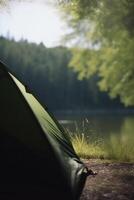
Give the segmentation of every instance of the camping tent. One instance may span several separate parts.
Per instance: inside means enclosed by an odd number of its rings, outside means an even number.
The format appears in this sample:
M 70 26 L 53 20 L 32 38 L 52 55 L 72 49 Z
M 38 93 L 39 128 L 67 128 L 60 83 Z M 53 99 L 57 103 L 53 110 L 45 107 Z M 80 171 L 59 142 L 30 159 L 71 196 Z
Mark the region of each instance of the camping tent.
M 43 199 L 50 200 L 54 199 L 63 200 L 74 200 L 78 199 L 82 190 L 87 174 L 87 169 L 76 154 L 66 132 L 53 116 L 45 109 L 20 81 L 15 78 L 7 69 L 4 64 L 0 62 L 0 199 L 13 199 L 26 199 L 27 197 L 30 199 Z

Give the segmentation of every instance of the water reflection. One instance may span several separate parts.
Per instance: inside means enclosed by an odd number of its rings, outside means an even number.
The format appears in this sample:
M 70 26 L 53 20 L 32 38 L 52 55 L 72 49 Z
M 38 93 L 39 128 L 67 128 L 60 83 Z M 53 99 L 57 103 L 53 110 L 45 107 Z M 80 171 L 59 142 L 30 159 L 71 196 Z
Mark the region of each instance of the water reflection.
M 132 116 L 127 116 L 123 117 L 119 116 L 95 116 L 97 117 L 93 117 L 82 119 L 83 120 L 76 119 L 78 120 L 73 119 L 72 120 L 70 116 L 70 120 L 65 120 L 63 119 L 58 121 L 65 127 L 63 128 L 65 128 L 72 132 L 77 133 L 77 131 L 79 132 L 83 132 L 88 135 L 92 133 L 93 132 L 98 135 L 100 135 L 103 137 L 109 137 L 109 135 L 113 134 L 120 135 L 124 133 L 128 134 L 128 137 L 132 137 L 134 134 L 133 135 L 134 127 L 134 117 Z

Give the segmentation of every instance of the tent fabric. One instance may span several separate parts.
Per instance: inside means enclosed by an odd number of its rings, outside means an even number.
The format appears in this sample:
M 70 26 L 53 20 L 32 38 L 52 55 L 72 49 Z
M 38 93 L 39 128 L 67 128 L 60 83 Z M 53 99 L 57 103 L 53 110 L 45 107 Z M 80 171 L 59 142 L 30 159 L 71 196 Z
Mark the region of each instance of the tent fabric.
M 15 76 L 13 76 L 2 62 L 0 62 L 0 157 L 1 161 L 0 170 L 0 196 L 4 198 L 23 199 L 28 197 L 30 198 L 52 200 L 50 199 L 69 200 L 77 200 L 79 197 L 82 190 L 88 173 L 86 168 L 74 151 L 73 147 L 67 134 L 63 128 L 58 122 L 39 102 Z

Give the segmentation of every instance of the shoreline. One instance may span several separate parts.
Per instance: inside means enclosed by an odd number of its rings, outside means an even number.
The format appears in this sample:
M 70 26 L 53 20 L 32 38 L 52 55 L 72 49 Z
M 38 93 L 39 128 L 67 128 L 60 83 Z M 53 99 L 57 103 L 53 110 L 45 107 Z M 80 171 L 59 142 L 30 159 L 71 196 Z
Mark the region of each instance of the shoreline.
M 109 110 L 99 109 L 96 109 L 92 110 L 64 110 L 52 111 L 53 114 L 58 118 L 63 118 L 64 115 L 64 119 L 66 116 L 66 118 L 71 116 L 72 118 L 78 116 L 76 117 L 81 117 L 81 118 L 83 117 L 87 118 L 86 117 L 94 116 L 98 115 L 97 116 L 107 115 L 111 116 L 114 115 L 121 116 L 125 116 L 129 115 L 134 116 L 134 109 L 118 109 L 114 110 L 110 109 Z

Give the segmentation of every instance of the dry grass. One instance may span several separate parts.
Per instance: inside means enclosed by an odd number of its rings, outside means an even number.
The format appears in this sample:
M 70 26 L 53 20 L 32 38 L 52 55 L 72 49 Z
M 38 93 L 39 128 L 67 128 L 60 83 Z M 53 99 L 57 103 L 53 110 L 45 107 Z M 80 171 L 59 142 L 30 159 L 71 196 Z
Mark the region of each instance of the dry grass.
M 72 143 L 74 148 L 78 155 L 82 158 L 92 158 L 109 159 L 113 160 L 130 162 L 134 162 L 134 145 L 132 140 L 127 140 L 121 141 L 121 137 L 120 139 L 114 136 L 112 136 L 107 140 L 95 139 L 94 141 L 92 138 L 86 137 L 83 133 L 81 134 L 73 134 L 73 136 L 71 136 Z
M 100 140 L 92 142 L 90 142 L 89 138 L 87 138 L 83 135 L 85 134 L 77 135 L 77 134 L 71 137 L 73 146 L 78 155 L 83 158 L 105 158 L 105 153 L 103 147 L 103 142 Z

